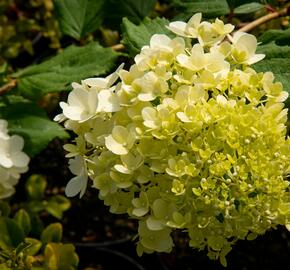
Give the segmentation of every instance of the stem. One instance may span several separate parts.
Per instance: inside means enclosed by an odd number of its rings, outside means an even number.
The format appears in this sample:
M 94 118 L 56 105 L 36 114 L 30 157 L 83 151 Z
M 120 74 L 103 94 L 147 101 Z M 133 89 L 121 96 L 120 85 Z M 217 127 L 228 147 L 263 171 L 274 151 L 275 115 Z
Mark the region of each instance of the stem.
M 119 51 L 124 49 L 125 48 L 123 44 L 117 44 L 110 47 L 110 48 L 116 51 Z
M 15 87 L 17 83 L 17 80 L 16 79 L 12 79 L 11 81 L 4 85 L 0 87 L 0 96 L 3 95 Z
M 264 23 L 273 19 L 287 15 L 290 9 L 290 6 L 287 6 L 281 10 L 271 13 L 261 17 L 246 25 L 240 28 L 238 31 L 247 32 L 248 32 L 252 30 L 258 26 Z

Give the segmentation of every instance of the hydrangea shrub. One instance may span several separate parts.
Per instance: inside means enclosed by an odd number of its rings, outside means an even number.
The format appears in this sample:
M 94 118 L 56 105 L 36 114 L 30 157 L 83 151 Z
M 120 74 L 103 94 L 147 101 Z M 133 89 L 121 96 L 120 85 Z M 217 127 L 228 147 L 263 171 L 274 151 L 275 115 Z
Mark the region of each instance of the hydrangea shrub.
M 263 59 L 265 55 L 255 53 L 257 45 L 255 36 L 238 31 L 232 34 L 234 26 L 217 19 L 213 22 L 201 21 L 201 14 L 196 14 L 187 22 L 173 22 L 167 27 L 178 36 L 172 39 L 165 35 L 153 35 L 148 46 L 144 46 L 134 60 L 134 64 L 127 71 L 121 65 L 114 73 L 105 78 L 87 78 L 80 83 L 73 83 L 67 102 L 60 103 L 63 112 L 54 119 L 63 122 L 67 130 L 72 130 L 77 136 L 73 142 L 64 146 L 68 153 L 70 168 L 75 177 L 71 179 L 66 188 L 67 196 L 84 195 L 88 181 L 99 191 L 99 197 L 112 213 L 125 213 L 139 221 L 137 251 L 139 255 L 155 251 L 170 252 L 174 244 L 171 236 L 172 230 L 188 231 L 190 247 L 198 249 L 207 249 L 210 258 L 219 259 L 226 265 L 225 256 L 237 240 L 251 238 L 279 225 L 290 226 L 290 198 L 288 177 L 290 170 L 290 142 L 286 130 L 287 112 L 283 103 L 288 97 L 280 82 L 275 82 L 272 72 L 258 73 L 249 66 Z
M 17 184 L 21 174 L 26 172 L 28 169 L 28 165 L 30 158 L 22 150 L 24 145 L 24 141 L 22 137 L 18 135 L 14 135 L 10 136 L 8 133 L 8 123 L 5 119 L 0 119 L 0 199 L 6 198 L 11 196 L 15 191 L 14 186 Z

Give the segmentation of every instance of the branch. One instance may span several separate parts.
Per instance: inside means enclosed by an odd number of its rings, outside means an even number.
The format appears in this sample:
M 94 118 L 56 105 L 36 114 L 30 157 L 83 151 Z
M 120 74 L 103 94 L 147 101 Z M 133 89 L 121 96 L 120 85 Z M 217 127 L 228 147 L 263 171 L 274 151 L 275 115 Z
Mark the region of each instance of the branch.
M 119 51 L 124 49 L 125 48 L 123 44 L 117 44 L 110 47 L 110 48 L 116 51 Z
M 18 80 L 14 79 L 12 80 L 6 84 L 0 87 L 0 96 L 3 95 L 15 87 L 17 83 L 17 81 Z
M 279 17 L 285 16 L 289 13 L 290 9 L 290 6 L 287 6 L 281 10 L 271 13 L 261 17 L 246 25 L 240 28 L 238 31 L 247 32 L 251 31 L 252 30 L 258 26 L 266 22 Z

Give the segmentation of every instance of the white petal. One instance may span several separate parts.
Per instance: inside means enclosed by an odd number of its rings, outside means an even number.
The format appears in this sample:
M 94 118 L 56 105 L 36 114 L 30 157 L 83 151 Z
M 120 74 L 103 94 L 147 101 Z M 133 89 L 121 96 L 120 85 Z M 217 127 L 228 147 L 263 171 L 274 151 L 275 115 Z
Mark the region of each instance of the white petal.
M 4 187 L 5 192 L 3 193 L 4 194 L 0 193 L 0 199 L 4 199 L 9 197 L 13 195 L 15 192 L 15 191 L 14 187 L 10 187 L 11 186 L 7 187 Z M 1 183 L 0 186 L 1 188 Z
M 88 110 L 90 114 L 94 115 L 96 112 L 98 104 L 98 94 L 96 90 L 94 89 L 90 89 L 89 93 L 88 94 Z
M 138 99 L 141 101 L 145 101 L 143 102 L 150 101 L 151 101 L 155 99 L 156 97 L 156 95 L 154 93 L 150 92 L 148 93 L 142 93 L 138 94 Z
M 64 114 L 61 113 L 61 114 L 56 115 L 53 120 L 57 122 L 61 122 L 67 119 Z
M 176 58 L 179 64 L 184 67 L 188 67 L 190 66 L 189 63 L 189 59 L 190 59 L 187 55 L 183 54 L 181 54 L 176 57 Z
M 232 37 L 233 44 L 234 43 L 236 43 L 240 38 L 242 36 L 246 34 L 245 32 L 238 31 L 234 33 Z
M 183 122 L 188 123 L 192 121 L 188 118 L 184 112 L 177 112 L 176 114 L 179 119 Z
M 247 62 L 249 65 L 250 65 L 258 62 L 265 58 L 265 54 L 256 54 L 249 58 Z
M 189 90 L 189 101 L 193 103 L 197 103 L 199 101 L 203 98 L 205 97 L 206 93 L 202 86 L 200 85 L 195 85 L 194 87 L 190 87 Z
M 20 152 L 16 154 L 11 157 L 12 161 L 14 166 L 19 167 L 26 167 L 28 164 L 30 159 L 29 158 L 24 152 Z
M 129 132 L 128 132 L 127 128 L 126 128 L 122 126 L 115 126 L 112 131 L 112 136 L 117 142 L 122 144 L 127 142 L 129 136 Z
M 142 217 L 143 216 L 148 212 L 148 208 L 144 207 L 140 208 L 137 208 L 133 209 L 132 214 L 138 217 Z
M 115 112 L 120 110 L 120 107 L 119 100 L 116 94 L 112 92 L 109 90 L 103 90 L 98 94 L 99 104 L 97 110 L 97 111 L 102 112 L 100 111 L 107 112 Z
M 197 13 L 193 15 L 190 19 L 187 24 L 188 24 L 188 26 L 196 28 L 198 27 L 201 21 L 202 15 L 201 13 Z
M 151 216 L 146 220 L 146 224 L 149 229 L 153 231 L 156 231 L 161 230 L 165 227 L 164 226 L 161 222 L 161 221 L 152 216 Z
M 277 98 L 276 97 L 276 102 L 285 102 L 283 101 L 287 100 L 288 96 L 289 96 L 288 92 L 284 91 L 283 90 Z
M 2 119 L 0 119 L 0 138 L 7 139 L 9 138 L 7 126 L 8 126 L 8 122 L 6 120 Z
M 65 189 L 65 193 L 67 197 L 71 197 L 75 196 L 80 192 L 82 184 L 80 179 L 78 178 L 80 177 L 75 177 L 71 179 L 68 183 Z
M 188 98 L 190 86 L 183 85 L 179 87 L 175 95 L 175 99 L 180 107 L 184 107 L 187 103 L 188 102 Z
M 106 78 L 89 78 L 82 81 L 82 82 L 91 87 L 95 87 L 99 89 L 103 89 L 108 87 L 108 79 Z
M 106 78 L 108 82 L 108 87 L 112 86 L 115 83 L 119 76 L 119 72 L 123 69 L 124 65 L 124 63 L 122 63 L 116 70 L 115 72 L 108 76 Z
M 24 166 L 26 167 L 14 167 L 9 170 L 13 169 L 15 171 L 15 175 L 14 177 L 18 178 L 21 176 L 18 174 L 27 172 L 29 168 L 27 167 L 29 166 Z M 19 176 L 16 176 L 17 175 Z
M 203 47 L 199 44 L 195 44 L 192 48 L 191 50 L 191 54 L 194 54 L 192 55 L 197 56 L 204 55 L 204 51 Z
M 218 95 L 216 98 L 217 103 L 223 106 L 227 104 L 228 100 L 227 102 L 226 96 L 225 98 L 223 95 Z
M 187 26 L 188 25 L 184 22 L 180 21 L 174 21 L 176 22 L 172 22 L 168 25 L 170 26 L 165 26 L 174 33 L 181 36 L 186 37 L 187 37 L 187 35 L 185 31 Z
M 21 137 L 17 135 L 12 135 L 14 136 L 11 136 L 9 141 L 10 143 L 10 150 L 11 154 L 17 153 L 18 152 L 22 150 L 24 146 L 24 139 Z
M 88 91 L 87 91 L 82 88 L 77 88 L 73 90 L 69 94 L 67 102 L 70 106 L 75 106 L 83 108 L 85 108 L 87 107 L 88 97 Z
M 149 128 L 154 128 L 152 129 L 158 128 L 158 123 L 157 113 L 155 109 L 150 107 L 146 107 L 142 109 L 142 117 L 144 120 L 144 125 Z
M 255 36 L 250 34 L 245 33 L 247 34 L 242 35 L 238 41 L 237 44 L 238 45 L 240 44 L 245 46 L 246 47 L 249 54 L 250 55 L 256 54 L 255 53 L 257 46 L 257 40 Z
M 75 82 L 74 81 L 71 85 L 73 89 L 80 88 L 84 87 L 80 84 Z
M 115 140 L 114 139 L 110 134 L 109 136 L 105 137 L 105 144 L 108 150 L 109 150 L 115 154 L 120 155 L 124 155 L 128 153 L 129 152 L 123 145 L 119 143 Z
M 87 176 L 83 176 L 82 183 L 81 191 L 79 197 L 80 198 L 84 195 L 87 188 L 88 179 Z
M 60 105 L 63 110 L 63 112 L 64 116 L 72 120 L 78 121 L 82 119 L 81 114 L 82 116 L 83 110 L 83 109 L 79 107 L 75 106 L 70 106 L 66 103 L 64 102 L 60 102 Z
M 4 132 L 2 131 L 7 132 L 8 122 L 6 120 L 2 119 L 0 119 L 0 129 L 2 132 Z
M 142 116 L 144 120 L 151 120 L 156 119 L 157 115 L 157 112 L 154 108 L 150 107 L 146 107 L 142 109 Z
M 1 152 L 0 157 L 0 165 L 1 165 L 6 168 L 11 168 L 13 165 L 13 163 L 11 159 L 6 156 L 6 153 L 2 154 Z
M 3 182 L 1 183 L 5 182 L 9 179 L 10 173 L 9 175 L 9 170 L 8 170 L 5 168 L 1 166 L 0 167 L 0 183 Z
M 71 172 L 75 175 L 80 175 L 84 170 L 84 161 L 82 157 L 81 156 L 77 156 L 74 158 L 69 160 L 69 168 Z
M 131 153 L 128 154 L 123 156 L 121 156 L 121 160 L 123 164 L 124 164 L 126 168 L 131 168 L 129 169 L 134 170 L 138 168 L 142 165 L 143 161 L 143 157 L 139 155 L 135 155 Z
M 115 166 L 114 164 L 114 168 L 119 172 L 125 174 L 130 174 L 133 172 L 124 166 L 120 164 L 116 164 Z
M 156 34 L 152 36 L 150 40 L 150 46 L 151 48 L 158 47 L 165 47 L 166 45 L 168 46 L 171 41 L 171 40 L 168 36 L 160 34 Z
M 81 192 L 82 194 L 79 194 L 82 196 L 84 192 L 85 191 L 84 187 L 86 187 L 87 181 L 86 177 L 84 176 L 77 176 L 73 178 L 68 182 L 68 183 L 65 189 L 65 192 L 66 196 L 71 197 L 76 196 L 77 194 Z
M 230 33 L 234 30 L 235 26 L 231 24 L 228 24 L 224 25 L 224 31 L 226 34 Z

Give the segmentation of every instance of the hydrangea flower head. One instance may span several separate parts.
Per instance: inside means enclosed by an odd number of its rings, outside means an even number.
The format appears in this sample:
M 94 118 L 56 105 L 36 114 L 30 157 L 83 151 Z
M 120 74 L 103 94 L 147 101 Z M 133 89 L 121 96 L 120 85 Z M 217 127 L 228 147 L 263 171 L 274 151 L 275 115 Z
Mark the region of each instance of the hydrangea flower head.
M 77 134 L 74 145 L 65 146 L 74 162 L 82 162 L 79 170 L 72 169 L 75 176 L 68 185 L 69 195 L 83 194 L 89 177 L 93 187 L 99 189 L 99 196 L 113 213 L 125 213 L 139 221 L 137 250 L 138 254 L 154 252 L 170 252 L 174 244 L 171 235 L 175 229 L 188 232 L 190 246 L 197 249 L 207 249 L 209 257 L 215 259 L 220 258 L 225 265 L 225 256 L 237 240 L 260 234 L 279 225 L 290 227 L 290 198 L 288 177 L 290 172 L 290 142 L 286 130 L 287 112 L 283 103 L 288 97 L 280 82 L 275 82 L 272 72 L 258 73 L 249 66 L 261 60 L 265 55 L 256 54 L 257 41 L 254 36 L 246 33 L 236 32 L 233 37 L 229 36 L 234 27 L 219 20 L 212 22 L 201 22 L 201 14 L 195 14 L 188 23 L 174 22 L 168 26 L 178 37 L 172 39 L 165 35 L 153 35 L 149 45 L 143 47 L 128 71 L 120 69 L 113 76 L 119 76 L 120 80 L 117 84 L 111 84 L 95 89 L 100 79 L 87 79 L 77 88 L 86 94 L 62 104 L 65 126 Z M 107 91 L 110 98 L 100 98 L 101 91 Z M 192 46 L 183 38 L 193 38 L 196 43 Z M 86 99 L 93 90 L 94 99 Z M 94 102 L 87 106 L 82 106 L 87 101 Z
M 24 145 L 24 141 L 22 137 L 15 135 L 10 136 L 8 133 L 8 123 L 5 119 L 0 119 L 0 199 L 6 198 L 11 196 L 15 191 L 14 187 L 18 182 L 19 177 L 20 179 L 20 174 L 26 172 L 28 169 L 29 158 L 22 150 Z

